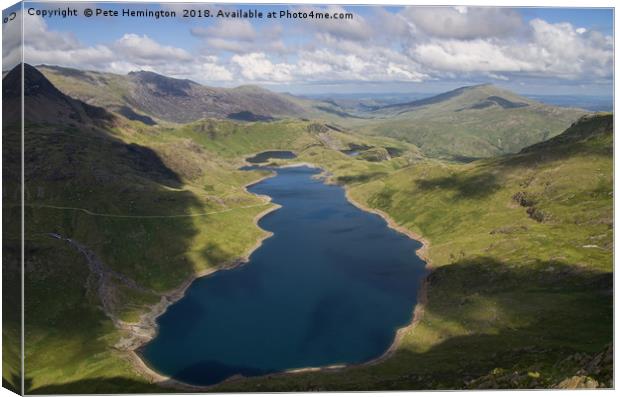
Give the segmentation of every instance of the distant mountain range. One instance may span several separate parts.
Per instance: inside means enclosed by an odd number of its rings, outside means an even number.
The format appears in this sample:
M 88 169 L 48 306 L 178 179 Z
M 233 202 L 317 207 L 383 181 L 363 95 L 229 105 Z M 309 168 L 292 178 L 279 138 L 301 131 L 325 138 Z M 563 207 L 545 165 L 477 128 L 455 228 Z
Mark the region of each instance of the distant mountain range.
M 525 147 L 555 136 L 584 114 L 586 110 L 547 105 L 488 84 L 460 88 L 441 94 L 402 103 L 385 104 L 380 101 L 365 101 L 361 103 L 339 100 L 302 98 L 287 94 L 276 93 L 257 86 L 242 86 L 235 88 L 217 88 L 205 86 L 189 80 L 176 79 L 145 71 L 134 72 L 124 75 L 79 70 L 54 66 L 41 65 L 37 67 L 51 82 L 63 92 L 88 104 L 103 107 L 124 117 L 151 125 L 164 122 L 187 123 L 206 118 L 227 119 L 242 121 L 268 121 L 279 118 L 298 118 L 322 120 L 353 131 L 401 139 L 419 146 L 428 156 L 465 160 L 516 152 Z
M 145 71 L 134 72 L 124 75 L 97 72 L 42 65 L 37 68 L 55 85 L 68 94 L 91 104 L 105 107 L 118 112 L 131 119 L 138 119 L 145 116 L 154 119 L 180 123 L 185 123 L 204 118 L 233 118 L 245 115 L 249 117 L 293 116 L 303 114 L 303 109 L 284 95 L 275 93 L 256 86 L 242 86 L 232 89 L 208 87 L 189 80 L 176 79 Z

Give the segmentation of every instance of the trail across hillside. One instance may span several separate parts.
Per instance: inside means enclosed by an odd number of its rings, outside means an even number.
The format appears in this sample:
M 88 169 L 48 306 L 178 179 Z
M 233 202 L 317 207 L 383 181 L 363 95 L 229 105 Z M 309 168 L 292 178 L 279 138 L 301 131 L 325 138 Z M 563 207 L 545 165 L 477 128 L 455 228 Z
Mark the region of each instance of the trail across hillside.
M 58 209 L 61 210 L 69 210 L 80 211 L 92 216 L 96 216 L 118 218 L 172 218 L 195 217 L 205 216 L 229 212 L 238 209 L 245 209 L 265 206 L 271 203 L 266 202 L 263 203 L 245 206 L 229 208 L 223 210 L 200 213 L 192 214 L 155 215 L 133 215 L 115 214 L 97 213 L 84 208 L 47 205 L 43 204 L 25 204 L 29 207 Z

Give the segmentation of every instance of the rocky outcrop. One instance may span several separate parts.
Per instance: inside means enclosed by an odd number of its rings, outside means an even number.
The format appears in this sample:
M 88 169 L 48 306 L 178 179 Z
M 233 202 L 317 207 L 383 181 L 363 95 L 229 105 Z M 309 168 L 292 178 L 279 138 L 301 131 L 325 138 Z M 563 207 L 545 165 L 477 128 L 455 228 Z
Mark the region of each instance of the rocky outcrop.
M 495 368 L 486 375 L 465 381 L 464 389 L 556 389 L 607 388 L 613 388 L 613 347 L 610 343 L 601 351 L 597 353 L 575 353 L 553 364 L 533 363 L 523 367 L 518 366 L 511 369 Z M 551 351 L 525 349 L 520 353 L 536 353 L 544 355 L 551 354 Z

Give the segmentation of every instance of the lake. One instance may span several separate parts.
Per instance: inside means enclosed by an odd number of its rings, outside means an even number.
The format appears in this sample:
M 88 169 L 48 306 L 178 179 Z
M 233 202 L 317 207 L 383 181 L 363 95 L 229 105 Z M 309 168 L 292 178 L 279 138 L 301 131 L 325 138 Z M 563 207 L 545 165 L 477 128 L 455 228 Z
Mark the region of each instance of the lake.
M 250 255 L 248 264 L 198 279 L 189 287 L 184 298 L 172 305 L 158 319 L 159 333 L 141 352 L 144 359 L 155 370 L 187 383 L 205 385 L 217 383 L 234 375 L 254 376 L 293 369 L 365 362 L 381 356 L 392 344 L 397 330 L 411 321 L 422 279 L 426 274 L 425 263 L 414 253 L 422 244 L 390 228 L 380 216 L 360 210 L 347 201 L 342 187 L 326 184 L 318 177 L 319 169 L 304 167 L 276 168 L 277 176 L 264 180 L 248 189 L 253 193 L 270 196 L 281 208 L 262 217 L 258 226 L 275 233 Z

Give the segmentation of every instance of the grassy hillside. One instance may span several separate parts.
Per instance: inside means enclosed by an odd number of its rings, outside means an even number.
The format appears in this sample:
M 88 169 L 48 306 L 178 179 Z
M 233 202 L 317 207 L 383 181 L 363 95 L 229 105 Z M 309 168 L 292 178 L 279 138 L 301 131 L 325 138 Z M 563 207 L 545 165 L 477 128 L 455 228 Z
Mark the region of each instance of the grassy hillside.
M 2 139 L 2 187 L 3 191 L 2 208 L 2 307 L 2 386 L 18 393 L 21 391 L 21 298 L 22 294 L 21 283 L 21 257 L 20 242 L 21 230 L 19 201 L 21 194 L 21 139 L 20 104 L 13 100 L 21 96 L 21 86 L 3 84 L 2 94 L 3 98 L 2 109 L 3 122 Z M 16 81 L 21 81 L 21 69 L 14 71 L 14 77 Z
M 358 123 L 359 131 L 402 139 L 415 144 L 429 156 L 459 160 L 493 156 L 517 152 L 525 147 L 550 138 L 560 133 L 585 112 L 577 109 L 561 108 L 542 104 L 491 85 L 482 85 L 462 88 L 430 98 L 416 101 L 406 104 L 386 106 L 373 112 L 374 119 Z

